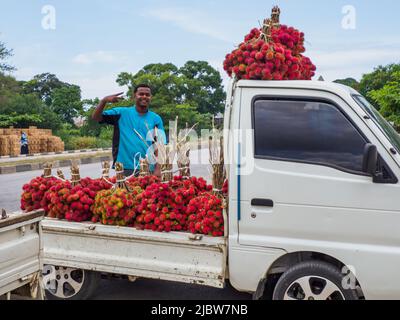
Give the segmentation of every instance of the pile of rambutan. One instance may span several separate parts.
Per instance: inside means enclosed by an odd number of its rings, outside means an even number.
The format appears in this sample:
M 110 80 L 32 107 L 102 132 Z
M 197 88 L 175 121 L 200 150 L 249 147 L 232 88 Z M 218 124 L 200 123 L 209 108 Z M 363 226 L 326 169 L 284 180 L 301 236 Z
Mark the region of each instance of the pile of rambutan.
M 192 233 L 198 233 L 207 235 L 215 237 L 219 237 L 224 235 L 224 222 L 222 204 L 222 200 L 218 197 L 211 194 L 203 193 L 203 194 L 191 200 L 187 208 L 187 213 L 188 217 L 187 226 L 188 230 Z
M 23 192 L 21 196 L 21 209 L 27 212 L 29 212 L 43 208 L 44 203 L 43 201 L 45 194 L 58 180 L 53 177 L 48 178 L 40 177 L 36 177 L 28 183 L 23 186 Z
M 100 179 L 80 178 L 79 169 L 75 167 L 71 170 L 73 181 L 53 177 L 45 178 L 36 178 L 26 185 L 21 200 L 23 210 L 32 210 L 42 208 L 46 211 L 48 217 L 77 222 L 90 221 L 107 225 L 113 225 L 125 227 L 132 227 L 142 230 L 150 230 L 159 232 L 186 231 L 218 237 L 224 235 L 223 200 L 217 196 L 213 194 L 213 187 L 202 178 L 177 176 L 167 183 L 160 182 L 159 178 L 152 176 L 125 179 L 122 174 L 122 169 L 118 170 L 117 177 Z
M 97 193 L 94 203 L 91 208 L 93 214 L 92 218 L 92 222 L 100 222 L 105 225 L 112 225 L 133 227 L 140 198 L 140 194 L 142 193 L 142 189 L 137 186 L 128 191 L 127 189 L 117 189 L 103 190 Z
M 280 9 L 277 7 L 273 7 L 271 19 L 264 20 L 263 28 L 255 28 L 248 34 L 238 48 L 226 56 L 224 63 L 224 68 L 230 77 L 236 76 L 237 79 L 258 80 L 310 80 L 315 74 L 316 68 L 309 58 L 302 55 L 305 51 L 304 42 L 304 33 L 292 27 L 281 25 L 279 21 L 280 15 Z

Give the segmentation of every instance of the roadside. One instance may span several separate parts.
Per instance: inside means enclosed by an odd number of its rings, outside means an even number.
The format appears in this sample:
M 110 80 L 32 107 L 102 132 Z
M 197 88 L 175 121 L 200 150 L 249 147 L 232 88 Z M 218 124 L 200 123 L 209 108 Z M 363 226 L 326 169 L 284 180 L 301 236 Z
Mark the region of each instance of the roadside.
M 8 157 L 10 156 L 2 157 L 0 159 L 0 175 L 5 174 L 10 174 L 29 171 L 42 170 L 45 163 L 48 162 L 53 162 L 53 168 L 70 167 L 74 161 L 79 165 L 103 162 L 104 161 L 113 161 L 112 157 L 111 148 L 109 149 L 80 150 L 72 151 L 67 151 L 60 153 L 37 154 L 28 156 Z M 194 151 L 194 150 L 208 148 L 208 141 L 197 142 L 199 143 L 191 143 L 191 150 Z
M 11 174 L 21 172 L 31 171 L 38 170 L 42 170 L 45 163 L 48 162 L 52 162 L 54 168 L 68 167 L 72 165 L 72 161 L 80 165 L 87 164 L 96 163 L 104 161 L 112 161 L 112 156 L 111 151 L 104 151 L 100 152 L 91 152 L 71 153 L 56 155 L 37 156 L 26 158 L 21 158 L 5 161 L 0 161 L 0 174 Z
M 111 152 L 112 148 L 107 148 L 103 149 L 96 149 L 76 150 L 53 153 L 47 153 L 28 155 L 21 155 L 16 157 L 8 156 L 4 156 L 0 157 L 0 166 L 8 165 L 11 163 L 33 163 L 37 159 L 44 160 L 57 157 L 67 157 L 85 155 L 89 154 L 104 153 Z

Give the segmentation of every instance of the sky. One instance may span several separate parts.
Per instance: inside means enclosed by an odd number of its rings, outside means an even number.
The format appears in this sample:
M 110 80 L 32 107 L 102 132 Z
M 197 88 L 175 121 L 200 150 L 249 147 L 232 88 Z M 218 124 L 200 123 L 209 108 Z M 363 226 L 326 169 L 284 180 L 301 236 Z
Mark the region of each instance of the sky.
M 257 27 L 269 15 L 274 4 L 281 7 L 281 23 L 292 26 L 304 32 L 306 41 L 306 53 L 317 66 L 317 78 L 321 75 L 328 81 L 350 77 L 360 80 L 363 74 L 371 72 L 376 66 L 400 62 L 400 1 L 388 0 L 332 0 L 326 1 L 304 0 L 253 0 L 249 1 L 229 0 L 149 0 L 145 1 L 129 0 L 68 0 L 0 0 L 0 41 L 13 51 L 14 55 L 9 61 L 18 68 L 13 74 L 19 80 L 28 80 L 37 74 L 48 72 L 55 74 L 60 80 L 81 86 L 83 98 L 92 99 L 127 90 L 116 83 L 117 75 L 121 72 L 135 73 L 147 64 L 171 62 L 179 67 L 189 60 L 205 60 L 220 71 L 226 84 L 228 79 L 222 68 L 224 57 L 238 45 L 252 28 Z

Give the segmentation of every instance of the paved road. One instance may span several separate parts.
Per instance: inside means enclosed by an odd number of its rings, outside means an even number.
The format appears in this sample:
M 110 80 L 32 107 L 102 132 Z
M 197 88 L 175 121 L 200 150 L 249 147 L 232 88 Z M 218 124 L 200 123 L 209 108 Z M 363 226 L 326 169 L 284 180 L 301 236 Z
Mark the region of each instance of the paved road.
M 126 280 L 114 279 L 110 280 L 104 278 L 100 283 L 97 291 L 94 297 L 96 299 L 138 300 L 147 299 L 174 300 L 214 300 L 218 299 L 223 300 L 251 299 L 251 295 L 244 293 L 240 293 L 235 290 L 228 284 L 225 289 L 216 289 L 200 286 L 154 280 L 140 279 L 132 283 Z M 29 181 L 33 178 L 42 174 L 42 171 L 33 171 L 7 175 L 0 175 L 0 208 L 5 208 L 10 212 L 19 211 L 19 199 L 23 184 Z M 192 174 L 196 176 L 201 176 L 209 178 L 208 150 L 204 150 L 193 152 L 191 159 L 192 165 Z M 100 176 L 101 168 L 100 163 L 81 166 L 81 173 L 82 177 L 88 176 L 95 178 Z M 69 171 L 64 169 L 66 178 L 69 178 Z

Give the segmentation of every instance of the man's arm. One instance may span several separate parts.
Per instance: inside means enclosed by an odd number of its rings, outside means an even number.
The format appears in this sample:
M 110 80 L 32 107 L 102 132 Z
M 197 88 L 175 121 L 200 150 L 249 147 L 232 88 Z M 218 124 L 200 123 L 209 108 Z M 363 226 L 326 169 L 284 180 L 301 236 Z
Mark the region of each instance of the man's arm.
M 100 122 L 103 120 L 103 116 L 102 116 L 105 106 L 106 108 L 107 103 L 116 103 L 124 99 L 121 97 L 120 97 L 123 93 L 124 92 L 108 96 L 102 99 L 99 104 L 96 108 L 92 115 L 92 119 L 98 122 Z

